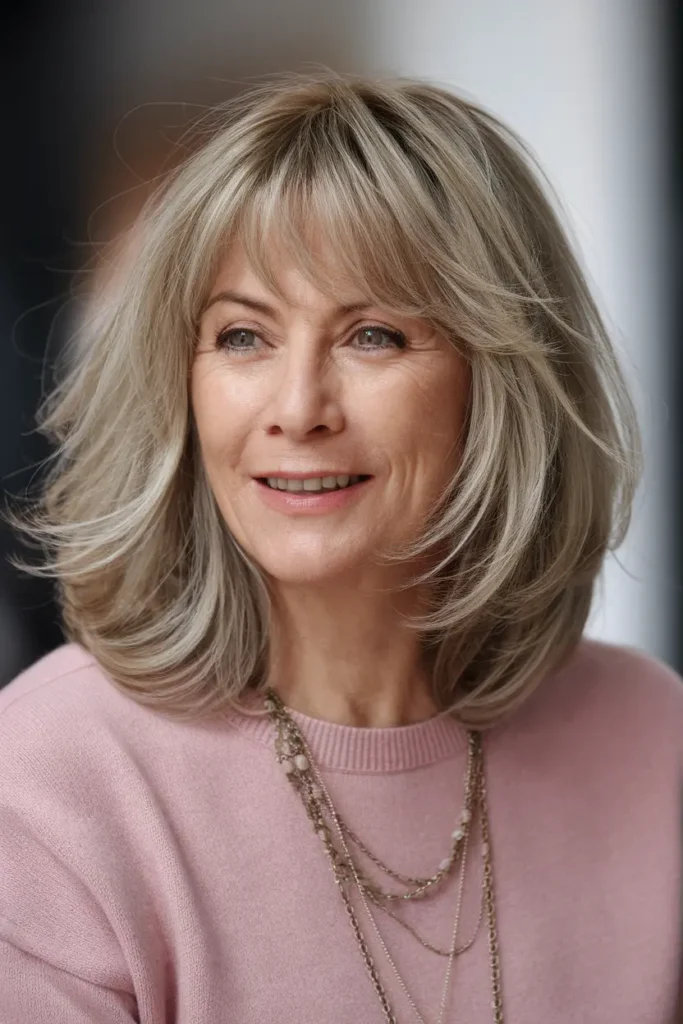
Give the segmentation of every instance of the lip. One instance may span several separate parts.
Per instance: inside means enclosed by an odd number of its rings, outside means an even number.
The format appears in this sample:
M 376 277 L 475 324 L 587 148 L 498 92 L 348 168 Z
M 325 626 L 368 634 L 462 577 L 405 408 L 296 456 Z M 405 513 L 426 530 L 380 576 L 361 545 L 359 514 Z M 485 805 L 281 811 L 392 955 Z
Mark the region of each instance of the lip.
M 371 477 L 341 489 L 327 491 L 293 492 L 273 489 L 256 478 L 251 481 L 257 495 L 269 508 L 294 516 L 324 514 L 348 506 L 361 497 L 368 485 L 375 479 Z M 311 473 L 283 474 L 272 473 L 268 476 L 279 476 L 285 479 L 300 479 L 311 478 Z M 333 476 L 342 474 L 327 472 L 319 475 Z
M 354 470 L 340 469 L 322 469 L 320 470 L 311 470 L 304 472 L 284 472 L 280 470 L 275 470 L 267 471 L 253 475 L 253 479 L 257 480 L 271 477 L 275 477 L 285 479 L 311 479 L 335 476 L 346 475 L 350 476 L 357 475 L 365 475 Z

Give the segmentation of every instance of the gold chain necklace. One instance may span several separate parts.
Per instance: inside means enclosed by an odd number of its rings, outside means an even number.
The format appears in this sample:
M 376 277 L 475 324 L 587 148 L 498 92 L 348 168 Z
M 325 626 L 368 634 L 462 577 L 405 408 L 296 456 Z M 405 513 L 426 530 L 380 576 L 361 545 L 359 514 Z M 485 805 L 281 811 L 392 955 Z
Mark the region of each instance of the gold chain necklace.
M 440 863 L 438 872 L 434 876 L 424 879 L 404 875 L 393 870 L 368 849 L 360 839 L 337 813 L 340 827 L 344 834 L 378 867 L 389 876 L 403 884 L 417 886 L 415 891 L 403 893 L 385 892 L 366 880 L 359 870 L 366 895 L 375 906 L 393 919 L 406 930 L 425 948 L 438 955 L 446 958 L 450 956 L 450 950 L 441 949 L 420 936 L 414 928 L 389 909 L 383 900 L 408 900 L 430 895 L 429 886 L 434 885 L 444 877 L 451 874 L 459 853 L 464 857 L 464 846 L 461 852 L 457 848 L 461 840 L 467 843 L 468 838 L 464 833 L 464 825 L 471 820 L 471 808 L 466 808 L 461 815 L 457 827 L 452 834 L 453 845 L 450 856 Z M 479 915 L 472 936 L 467 943 L 455 950 L 455 955 L 461 955 L 472 946 L 479 932 L 485 909 L 484 888 L 482 884 L 482 896 Z M 318 785 L 319 793 L 315 796 L 322 796 L 322 790 Z
M 476 937 L 485 907 L 487 913 L 489 932 L 489 953 L 493 995 L 492 1006 L 494 1024 L 503 1024 L 500 966 L 494 898 L 486 788 L 481 738 L 476 732 L 468 732 L 469 750 L 465 789 L 465 806 L 452 837 L 453 843 L 450 856 L 442 861 L 437 872 L 428 878 L 413 878 L 394 871 L 368 850 L 338 815 L 314 761 L 307 742 L 275 691 L 270 688 L 266 691 L 265 707 L 276 729 L 276 754 L 290 781 L 298 792 L 315 829 L 325 846 L 339 891 L 366 968 L 379 999 L 387 1024 L 397 1023 L 345 887 L 351 880 L 355 881 L 366 913 L 392 969 L 419 1021 L 425 1022 L 397 969 L 370 910 L 368 899 L 410 930 L 423 946 L 449 958 L 440 1005 L 438 1024 L 442 1023 L 454 957 L 470 947 Z M 381 900 L 418 899 L 430 894 L 460 861 L 458 898 L 450 950 L 444 952 L 427 943 L 409 926 L 388 910 Z M 461 905 L 468 843 L 474 818 L 477 811 L 480 817 L 483 868 L 482 891 L 482 909 L 474 936 L 464 947 L 456 949 L 456 938 Z M 385 892 L 364 876 L 351 857 L 346 840 L 347 835 L 382 870 L 395 880 L 414 887 L 407 893 Z M 345 859 L 335 847 L 325 818 L 323 796 L 345 854 Z

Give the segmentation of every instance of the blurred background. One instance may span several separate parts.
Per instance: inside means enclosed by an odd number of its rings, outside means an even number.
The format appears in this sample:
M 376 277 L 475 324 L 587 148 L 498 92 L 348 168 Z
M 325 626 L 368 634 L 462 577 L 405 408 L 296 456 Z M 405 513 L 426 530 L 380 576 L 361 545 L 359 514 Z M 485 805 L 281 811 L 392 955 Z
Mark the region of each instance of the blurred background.
M 6 5 L 2 47 L 4 174 L 0 277 L 0 486 L 3 495 L 21 496 L 39 483 L 48 445 L 35 431 L 35 409 L 50 385 L 53 361 L 102 284 L 107 243 L 136 215 L 152 178 L 180 158 L 182 129 L 208 104 L 224 100 L 259 75 L 320 64 L 342 71 L 420 76 L 454 88 L 500 115 L 532 145 L 563 201 L 570 227 L 634 391 L 644 432 L 647 466 L 628 539 L 605 569 L 587 632 L 601 639 L 638 646 L 683 671 L 683 547 L 680 536 L 683 423 L 677 400 L 683 381 L 678 270 L 683 171 L 681 85 L 677 56 L 683 42 L 681 5 L 645 0 L 573 0 L 566 4 L 527 0 L 345 0 L 344 4 L 314 0 L 118 0 L 117 4 L 24 0 Z M 0 686 L 63 640 L 51 584 L 17 572 L 6 560 L 11 553 L 33 557 L 5 524 L 0 529 Z

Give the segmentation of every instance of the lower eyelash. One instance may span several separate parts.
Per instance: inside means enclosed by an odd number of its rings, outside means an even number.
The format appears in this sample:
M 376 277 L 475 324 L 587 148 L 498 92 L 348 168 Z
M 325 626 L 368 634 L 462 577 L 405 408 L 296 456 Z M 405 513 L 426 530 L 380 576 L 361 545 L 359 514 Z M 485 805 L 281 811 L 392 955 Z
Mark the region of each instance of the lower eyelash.
M 215 347 L 222 349 L 228 349 L 227 340 L 233 335 L 239 333 L 239 329 L 222 329 L 215 333 Z M 251 349 L 247 348 L 242 351 L 251 351 Z M 231 351 L 241 351 L 233 348 Z M 254 333 L 252 330 L 247 333 Z

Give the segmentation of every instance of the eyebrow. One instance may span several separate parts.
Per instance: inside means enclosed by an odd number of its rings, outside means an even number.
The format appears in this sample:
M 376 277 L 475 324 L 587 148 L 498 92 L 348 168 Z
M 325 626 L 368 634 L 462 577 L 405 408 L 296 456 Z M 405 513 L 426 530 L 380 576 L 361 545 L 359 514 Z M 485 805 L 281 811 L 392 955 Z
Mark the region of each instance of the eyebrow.
M 220 291 L 210 298 L 202 311 L 201 316 L 205 314 L 211 306 L 220 302 L 239 304 L 273 318 L 277 317 L 277 311 L 266 303 L 253 299 L 248 296 L 232 291 Z M 338 305 L 336 312 L 339 315 L 346 315 L 366 309 L 371 308 L 371 304 L 364 302 Z

